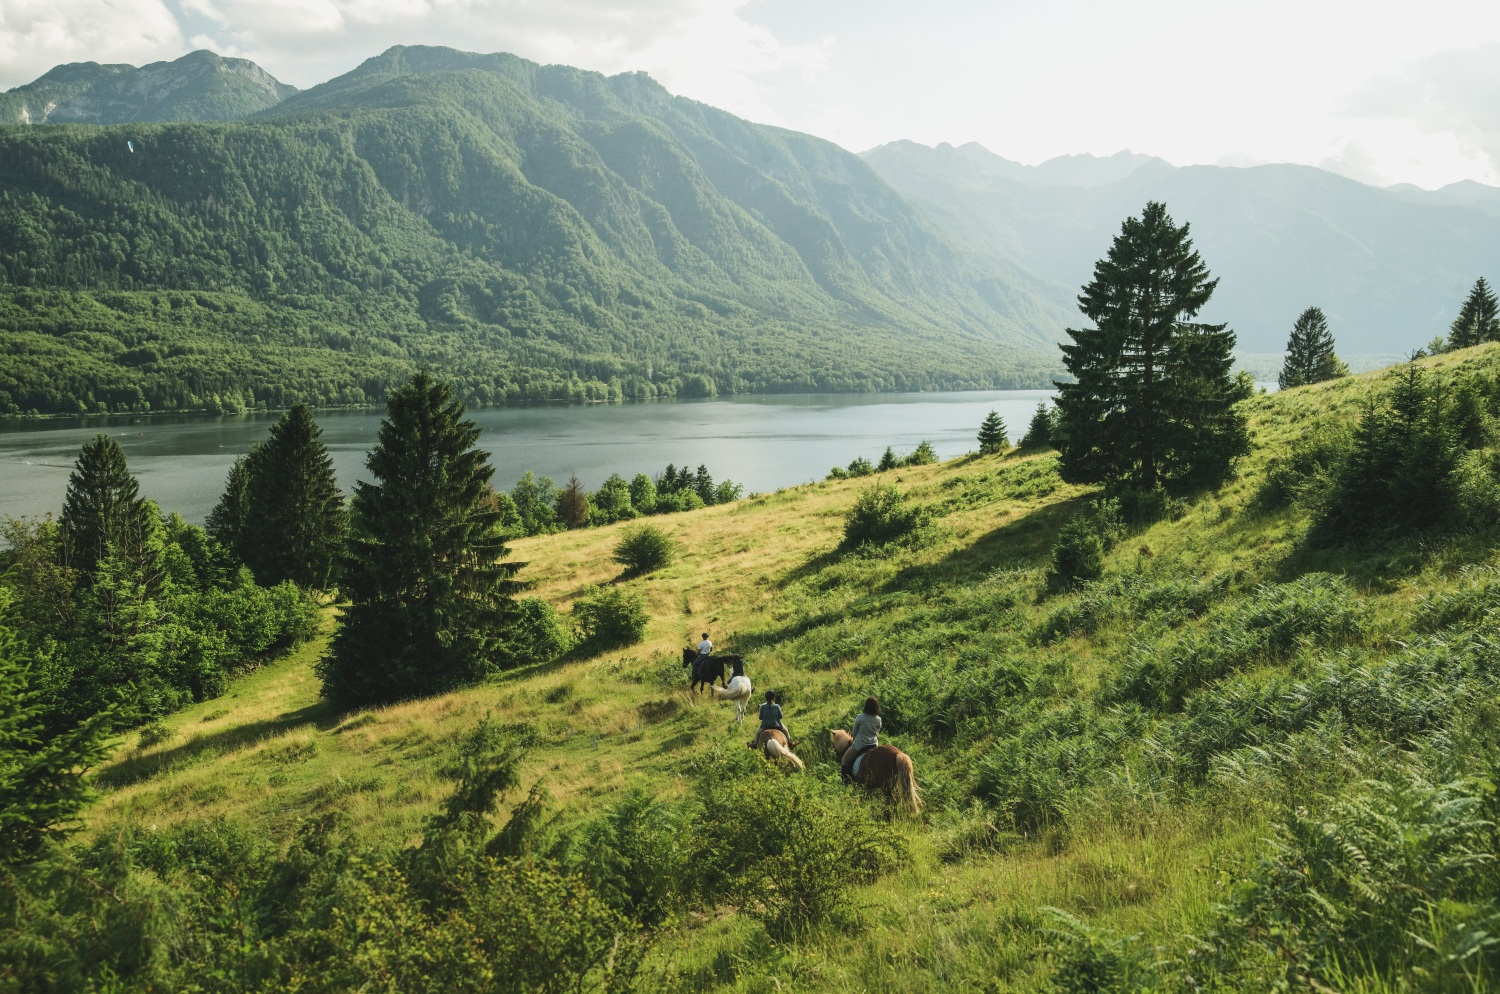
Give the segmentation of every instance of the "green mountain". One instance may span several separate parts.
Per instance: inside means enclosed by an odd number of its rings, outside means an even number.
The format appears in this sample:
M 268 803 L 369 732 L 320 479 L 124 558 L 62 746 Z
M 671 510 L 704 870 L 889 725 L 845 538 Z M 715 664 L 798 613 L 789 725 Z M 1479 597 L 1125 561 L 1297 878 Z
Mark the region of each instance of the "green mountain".
M 1013 266 L 990 266 L 957 249 L 857 156 L 808 135 L 753 124 L 669 93 L 641 73 L 615 76 L 435 48 L 397 48 L 241 123 L 0 128 L 0 410 L 189 409 L 372 402 L 419 364 L 432 365 L 478 402 L 736 392 L 991 387 L 1043 383 L 1056 367 L 1051 341 L 1066 320 L 1045 283 Z
M 903 140 L 873 149 L 862 156 L 886 181 L 917 203 L 957 242 L 1023 266 L 1070 290 L 1086 282 L 1124 217 L 1138 213 L 1149 199 L 1163 200 L 1176 220 L 1190 222 L 1196 246 L 1220 284 L 1205 319 L 1229 322 L 1247 352 L 1280 352 L 1296 315 L 1312 304 L 1324 309 L 1342 353 L 1407 353 L 1446 331 L 1476 277 L 1500 275 L 1500 189 L 1462 183 L 1439 192 L 1375 188 L 1316 168 L 1281 164 L 1236 169 L 1212 166 L 1174 167 L 1160 159 L 1124 153 L 1107 158 L 1072 156 L 1031 167 L 1011 162 L 976 145 L 926 147 Z
M 58 66 L 31 83 L 0 94 L 0 122 L 27 124 L 58 123 L 120 124 L 124 123 L 239 119 L 272 106 L 297 92 L 297 88 L 281 83 L 250 60 L 221 57 L 209 51 L 196 51 L 171 62 L 159 62 L 140 67 L 121 64 L 77 63 Z

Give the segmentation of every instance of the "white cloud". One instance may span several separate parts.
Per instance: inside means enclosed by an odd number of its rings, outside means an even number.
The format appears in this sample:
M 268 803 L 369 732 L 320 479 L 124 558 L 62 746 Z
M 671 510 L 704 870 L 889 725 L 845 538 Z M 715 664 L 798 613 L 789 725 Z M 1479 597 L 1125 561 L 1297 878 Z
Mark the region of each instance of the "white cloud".
M 1500 41 L 1475 47 L 1437 53 L 1413 62 L 1392 73 L 1377 77 L 1350 98 L 1349 111 L 1354 116 L 1370 120 L 1406 134 L 1408 150 L 1411 143 L 1426 147 L 1428 157 L 1442 157 L 1448 173 L 1455 179 L 1481 171 L 1488 182 L 1500 182 Z
M 114 0 L 104 3 L 94 0 L 0 0 L 0 87 L 8 88 L 30 81 L 58 64 L 85 61 L 138 64 L 183 55 L 184 38 L 175 17 L 161 0 Z

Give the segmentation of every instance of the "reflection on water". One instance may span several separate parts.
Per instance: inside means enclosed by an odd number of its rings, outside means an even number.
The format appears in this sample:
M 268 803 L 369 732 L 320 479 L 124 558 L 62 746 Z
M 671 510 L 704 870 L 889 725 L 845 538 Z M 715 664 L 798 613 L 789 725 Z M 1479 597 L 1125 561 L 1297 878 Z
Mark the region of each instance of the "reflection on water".
M 716 478 L 729 477 L 745 486 L 746 492 L 767 491 L 824 477 L 830 468 L 862 455 L 875 462 L 888 444 L 901 453 L 927 439 L 944 459 L 975 450 L 978 425 L 992 407 L 1005 420 L 1013 439 L 1023 433 L 1037 402 L 1052 392 L 1034 390 L 945 393 L 764 397 L 610 405 L 504 408 L 469 412 L 482 429 L 481 446 L 492 454 L 496 485 L 508 489 L 527 468 L 561 481 L 574 473 L 592 490 L 610 474 L 658 473 L 667 463 L 708 466 Z M 265 436 L 276 415 L 85 418 L 0 424 L 0 517 L 58 513 L 80 444 L 103 431 L 119 439 L 146 496 L 200 524 L 217 500 L 232 461 Z M 376 412 L 330 412 L 317 415 L 343 489 L 366 476 L 363 459 L 375 440 L 382 414 Z

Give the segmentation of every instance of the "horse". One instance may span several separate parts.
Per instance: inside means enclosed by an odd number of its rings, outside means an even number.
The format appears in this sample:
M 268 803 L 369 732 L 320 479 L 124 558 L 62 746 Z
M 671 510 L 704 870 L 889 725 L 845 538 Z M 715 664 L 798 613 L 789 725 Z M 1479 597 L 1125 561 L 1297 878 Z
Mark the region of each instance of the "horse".
M 778 729 L 764 729 L 758 733 L 756 740 L 749 744 L 750 748 L 760 748 L 767 759 L 774 761 L 783 761 L 799 770 L 805 770 L 804 763 L 793 753 L 784 733 Z
M 752 682 L 743 672 L 743 659 L 735 655 L 733 659 L 733 674 L 726 687 L 709 687 L 717 699 L 730 700 L 735 703 L 738 722 L 742 724 L 753 692 Z
M 725 665 L 743 664 L 742 656 L 735 655 L 724 655 L 716 656 L 710 655 L 703 660 L 695 672 L 690 670 L 690 682 L 693 692 L 697 693 L 700 686 L 711 686 L 716 679 L 722 686 L 727 686 L 725 675 Z M 683 648 L 683 666 L 691 668 L 698 655 L 693 648 Z
M 915 815 L 921 811 L 921 800 L 914 778 L 913 767 L 909 756 L 892 746 L 879 745 L 863 754 L 857 761 L 860 770 L 854 775 L 855 782 L 867 787 L 882 789 L 888 800 L 894 800 Z M 840 760 L 853 743 L 852 735 L 841 729 L 831 729 L 830 737 L 835 754 Z

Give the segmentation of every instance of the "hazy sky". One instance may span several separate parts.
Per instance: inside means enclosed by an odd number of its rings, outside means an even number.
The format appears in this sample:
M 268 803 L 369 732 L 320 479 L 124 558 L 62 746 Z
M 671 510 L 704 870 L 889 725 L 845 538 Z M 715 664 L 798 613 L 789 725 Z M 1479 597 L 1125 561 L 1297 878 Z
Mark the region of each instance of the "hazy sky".
M 901 137 L 927 143 L 977 141 L 1005 157 L 1033 163 L 1065 153 L 1149 152 L 1179 164 L 1287 161 L 1320 165 L 1375 184 L 1412 182 L 1431 187 L 1466 178 L 1500 185 L 1500 3 L 1439 0 L 1406 4 L 1265 0 L 1259 2 L 1031 0 L 233 0 L 0 0 L 0 90 L 29 81 L 56 63 L 87 60 L 141 64 L 202 48 L 252 58 L 282 80 L 305 87 L 344 72 L 393 44 L 441 44 L 472 51 L 500 51 L 612 73 L 644 69 L 670 89 L 755 120 L 810 132 L 857 151 Z

